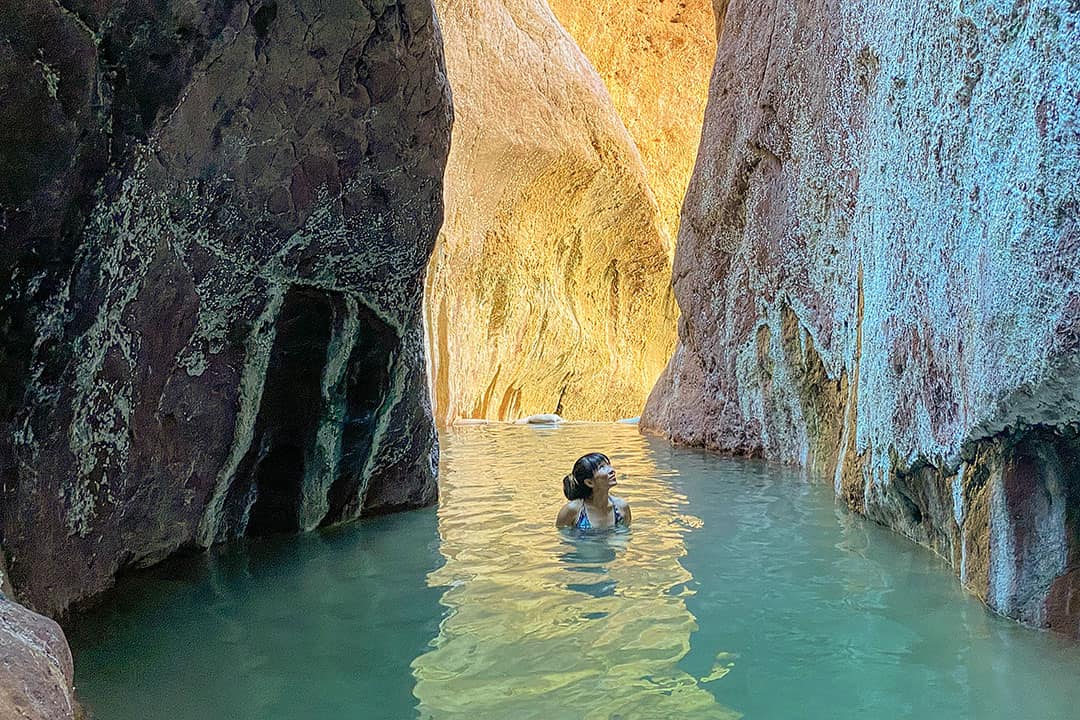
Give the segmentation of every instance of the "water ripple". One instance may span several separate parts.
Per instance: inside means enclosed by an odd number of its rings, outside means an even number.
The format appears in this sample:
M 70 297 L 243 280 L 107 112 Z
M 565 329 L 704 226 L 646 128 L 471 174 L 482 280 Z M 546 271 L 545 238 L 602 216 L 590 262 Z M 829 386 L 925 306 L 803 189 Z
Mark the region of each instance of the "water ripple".
M 685 512 L 686 497 L 670 485 L 671 474 L 659 473 L 644 442 L 614 442 L 611 428 L 535 435 L 493 426 L 464 430 L 461 445 L 452 436 L 444 441 L 444 464 L 452 467 L 459 459 L 484 466 L 480 472 L 445 474 L 438 519 L 445 565 L 428 576 L 430 585 L 447 587 L 441 601 L 449 610 L 430 651 L 412 662 L 422 718 L 466 718 L 735 718 L 678 665 L 698 624 L 684 603 L 690 575 L 678 560 L 685 552 L 682 537 L 702 521 Z M 561 502 L 561 478 L 579 455 L 596 447 L 610 454 L 621 479 L 616 492 L 631 502 L 636 522 L 632 531 L 583 532 L 554 530 L 554 516 Z

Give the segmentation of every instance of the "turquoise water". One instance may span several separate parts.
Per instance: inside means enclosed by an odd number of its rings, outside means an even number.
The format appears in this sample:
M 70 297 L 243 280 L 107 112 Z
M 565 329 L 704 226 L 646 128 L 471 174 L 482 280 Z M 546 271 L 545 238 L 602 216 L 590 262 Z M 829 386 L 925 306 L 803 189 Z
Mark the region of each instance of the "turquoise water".
M 797 472 L 670 447 L 623 425 L 573 425 L 560 427 L 476 426 L 444 432 L 440 507 L 378 518 L 323 532 L 235 544 L 203 556 L 177 560 L 121 582 L 100 608 L 67 628 L 76 659 L 76 688 L 98 720 L 199 720 L 476 718 L 485 719 L 838 718 L 1075 718 L 1080 707 L 1080 645 L 995 617 L 960 589 L 948 568 L 936 556 L 836 507 L 827 485 L 805 482 Z M 561 478 L 578 454 L 595 449 L 609 452 L 620 475 L 618 493 L 632 503 L 635 523 L 632 531 L 581 536 L 552 527 L 561 499 Z

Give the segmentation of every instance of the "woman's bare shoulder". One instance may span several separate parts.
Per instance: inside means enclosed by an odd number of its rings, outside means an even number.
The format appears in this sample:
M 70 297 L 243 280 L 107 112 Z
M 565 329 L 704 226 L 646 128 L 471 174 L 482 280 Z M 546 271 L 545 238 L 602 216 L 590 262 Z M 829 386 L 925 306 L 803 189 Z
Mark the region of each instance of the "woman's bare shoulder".
M 629 507 L 629 503 L 623 498 L 612 495 L 609 497 L 612 503 L 619 507 L 620 510 L 624 509 Z
M 580 499 L 567 502 L 559 511 L 556 521 L 556 525 L 562 526 L 575 524 L 583 502 Z

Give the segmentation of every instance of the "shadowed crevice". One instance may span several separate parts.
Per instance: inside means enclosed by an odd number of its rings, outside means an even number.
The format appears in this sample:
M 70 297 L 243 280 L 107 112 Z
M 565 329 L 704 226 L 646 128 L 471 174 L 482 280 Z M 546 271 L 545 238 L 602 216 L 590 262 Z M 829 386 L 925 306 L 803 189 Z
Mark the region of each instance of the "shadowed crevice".
M 314 440 L 323 413 L 320 381 L 332 333 L 332 323 L 335 298 L 327 293 L 303 288 L 288 291 L 276 324 L 276 333 L 252 445 L 241 465 L 230 493 L 229 509 L 239 525 L 243 524 L 242 513 L 250 505 L 246 535 L 299 531 L 305 459 Z
M 371 452 L 379 412 L 389 395 L 391 382 L 390 369 L 398 350 L 399 340 L 391 328 L 382 321 L 369 309 L 361 305 L 358 309 L 357 339 L 350 355 L 344 381 L 344 412 L 341 443 L 341 455 L 336 478 L 327 494 L 329 509 L 321 524 L 326 525 L 358 515 L 362 499 L 362 487 L 364 479 L 364 466 Z

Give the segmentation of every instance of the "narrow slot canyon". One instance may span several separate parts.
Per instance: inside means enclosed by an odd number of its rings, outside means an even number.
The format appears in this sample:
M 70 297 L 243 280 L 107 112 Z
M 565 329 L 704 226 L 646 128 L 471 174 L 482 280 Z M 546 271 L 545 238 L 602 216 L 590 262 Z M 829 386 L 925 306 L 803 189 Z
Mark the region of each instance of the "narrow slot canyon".
M 449 80 L 454 92 L 455 122 L 445 181 L 446 218 L 434 251 L 426 283 L 426 320 L 436 422 L 444 426 L 460 419 L 516 420 L 530 415 L 554 413 L 568 419 L 609 421 L 636 416 L 674 346 L 678 310 L 669 285 L 680 201 L 692 167 L 704 109 L 709 67 L 716 47 L 711 6 L 703 2 L 548 4 L 542 0 L 495 2 L 436 2 L 443 30 Z
M 164 666 L 148 669 L 147 695 L 116 700 L 109 669 L 153 663 L 154 619 L 176 601 L 160 645 L 187 654 L 180 629 L 216 628 L 187 658 L 237 668 L 235 685 L 207 675 L 176 717 L 206 717 L 262 692 L 268 716 L 339 717 L 343 707 L 390 718 L 508 717 L 566 703 L 599 717 L 857 717 L 860 711 L 1003 718 L 1025 709 L 1056 719 L 1080 699 L 1056 672 L 1080 659 L 1080 153 L 1080 7 L 1064 0 L 920 4 L 700 0 L 24 0 L 0 35 L 0 415 L 0 717 L 57 720 L 144 716 L 169 696 Z M 600 538 L 551 526 L 576 457 L 599 449 L 639 520 Z M 830 684 L 876 662 L 861 696 Z M 327 692 L 273 663 L 291 655 Z M 616 681 L 635 689 L 603 705 L 595 691 Z M 928 680 L 950 678 L 915 700 L 897 691 Z M 784 678 L 788 665 L 808 668 L 804 686 Z M 1019 688 L 1035 684 L 1039 702 L 1025 707 Z M 296 602 L 274 605 L 275 581 Z M 277 633 L 291 623 L 310 644 Z M 599 661 L 582 662 L 580 637 Z

